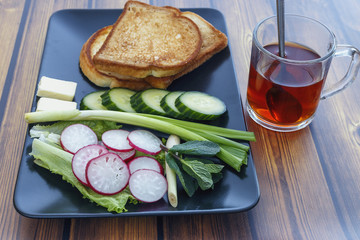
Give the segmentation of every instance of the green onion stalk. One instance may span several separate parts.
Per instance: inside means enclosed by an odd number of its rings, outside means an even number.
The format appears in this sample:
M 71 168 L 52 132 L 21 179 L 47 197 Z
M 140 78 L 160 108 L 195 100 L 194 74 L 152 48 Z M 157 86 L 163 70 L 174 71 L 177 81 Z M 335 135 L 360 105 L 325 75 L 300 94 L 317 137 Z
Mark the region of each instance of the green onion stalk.
M 164 117 L 152 117 L 146 114 L 131 113 L 107 110 L 69 110 L 67 111 L 51 111 L 31 112 L 25 114 L 25 120 L 29 123 L 35 123 L 57 121 L 95 120 L 105 120 L 152 129 L 168 134 L 176 135 L 186 141 L 194 140 L 203 141 L 213 141 L 220 145 L 221 151 L 216 155 L 224 162 L 237 171 L 240 171 L 242 165 L 247 163 L 247 155 L 241 154 L 237 156 L 225 149 L 224 145 L 238 148 L 242 151 L 246 152 L 247 148 L 236 142 L 220 136 L 222 130 L 229 138 L 229 135 L 238 137 L 244 134 L 246 139 L 255 140 L 252 133 L 236 130 L 226 130 L 226 128 L 216 127 L 209 125 L 197 123 L 192 123 L 168 118 Z

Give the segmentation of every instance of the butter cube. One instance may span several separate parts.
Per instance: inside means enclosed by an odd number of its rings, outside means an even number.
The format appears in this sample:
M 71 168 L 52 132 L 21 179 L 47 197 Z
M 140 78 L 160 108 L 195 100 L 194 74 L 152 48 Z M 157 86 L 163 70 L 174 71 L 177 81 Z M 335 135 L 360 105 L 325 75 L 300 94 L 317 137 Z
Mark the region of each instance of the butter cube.
M 40 79 L 38 86 L 37 96 L 41 97 L 45 97 L 59 99 L 61 100 L 72 101 L 75 95 L 76 87 L 77 87 L 77 83 L 69 81 L 67 81 L 51 78 L 44 76 Z
M 65 110 L 72 110 L 77 109 L 77 103 L 75 102 L 61 100 L 52 98 L 42 97 L 38 100 L 37 104 L 37 108 L 36 111 L 46 111 L 51 110 L 49 111 L 60 110 L 58 111 Z

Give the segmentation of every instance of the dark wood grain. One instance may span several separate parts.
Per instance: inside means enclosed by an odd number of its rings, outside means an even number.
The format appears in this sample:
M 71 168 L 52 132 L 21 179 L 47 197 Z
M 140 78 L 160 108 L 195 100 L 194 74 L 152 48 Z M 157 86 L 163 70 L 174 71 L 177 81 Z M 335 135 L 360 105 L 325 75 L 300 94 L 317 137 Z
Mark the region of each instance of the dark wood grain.
M 173 239 L 177 240 L 188 239 L 248 239 L 256 239 L 256 232 L 253 233 L 251 227 L 251 221 L 247 213 L 240 213 L 236 214 L 228 214 L 206 215 L 200 215 L 176 217 L 173 216 L 164 218 L 164 239 Z
M 256 207 L 244 213 L 183 216 L 117 218 L 99 219 L 32 219 L 20 216 L 13 207 L 13 193 L 27 127 L 23 119 L 24 113 L 30 110 L 36 84 L 49 18 L 56 10 L 72 8 L 123 8 L 124 0 L 85 1 L 55 0 L 46 1 L 24 0 L 0 0 L 0 121 L 0 164 L 0 239 L 192 239 L 360 239 L 360 79 L 356 80 L 349 88 L 334 96 L 321 102 L 315 119 L 311 125 L 303 130 L 293 133 L 277 133 L 266 130 L 257 125 L 246 115 L 246 120 L 249 130 L 254 131 L 257 138 L 251 145 L 260 186 L 261 195 L 260 200 Z M 245 100 L 250 54 L 252 30 L 258 21 L 275 13 L 275 1 L 261 0 L 228 0 L 224 1 L 208 0 L 199 1 L 187 0 L 172 1 L 166 0 L 146 1 L 155 5 L 170 5 L 183 8 L 206 7 L 215 8 L 221 11 L 226 19 L 230 47 L 243 104 Z M 360 2 L 355 0 L 320 0 L 301 2 L 293 0 L 286 0 L 285 7 L 287 12 L 309 16 L 326 24 L 336 35 L 339 42 L 351 44 L 360 47 L 360 20 L 359 16 Z M 328 79 L 329 84 L 340 79 L 346 70 L 346 65 L 339 59 L 333 62 Z
M 69 239 L 120 239 L 118 238 L 125 239 L 157 239 L 157 224 L 156 217 L 132 217 L 128 218 L 120 218 L 112 219 L 114 218 L 100 219 L 75 219 L 71 221 L 71 226 L 69 235 Z

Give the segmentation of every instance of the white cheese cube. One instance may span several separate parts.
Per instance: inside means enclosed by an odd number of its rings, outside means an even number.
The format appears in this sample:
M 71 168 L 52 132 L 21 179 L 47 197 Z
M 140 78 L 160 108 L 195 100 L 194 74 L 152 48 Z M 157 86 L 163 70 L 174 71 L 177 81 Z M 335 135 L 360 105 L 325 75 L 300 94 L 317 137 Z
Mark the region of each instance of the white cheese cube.
M 72 101 L 75 95 L 76 87 L 77 87 L 77 83 L 69 81 L 67 81 L 51 78 L 44 76 L 40 79 L 38 86 L 37 96 L 41 97 L 45 97 L 58 99 L 63 100 Z
M 57 110 L 61 111 L 62 110 L 73 110 L 77 108 L 77 104 L 76 102 L 66 101 L 57 99 L 42 97 L 38 100 L 36 112 L 37 111 Z

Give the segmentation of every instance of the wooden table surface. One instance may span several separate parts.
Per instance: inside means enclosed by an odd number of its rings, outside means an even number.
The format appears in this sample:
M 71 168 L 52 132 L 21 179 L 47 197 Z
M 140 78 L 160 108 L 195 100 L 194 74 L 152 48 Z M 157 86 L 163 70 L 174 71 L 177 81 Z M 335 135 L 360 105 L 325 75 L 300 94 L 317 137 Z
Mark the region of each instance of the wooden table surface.
M 348 89 L 328 99 L 321 102 L 315 119 L 309 127 L 295 133 L 276 133 L 257 126 L 246 114 L 248 129 L 255 132 L 258 141 L 251 143 L 261 194 L 260 200 L 254 208 L 246 212 L 227 214 L 180 216 L 79 219 L 32 219 L 24 217 L 17 213 L 13 205 L 13 194 L 28 124 L 24 120 L 24 113 L 30 111 L 36 85 L 49 18 L 56 11 L 61 9 L 114 8 L 123 8 L 124 0 L 104 0 L 100 1 L 82 0 L 73 1 L 67 0 L 0 0 L 0 122 L 0 164 L 0 239 L 201 239 L 360 239 L 360 79 L 356 80 Z M 179 0 L 175 1 L 163 0 L 145 1 L 157 6 L 170 5 L 181 8 L 206 7 L 218 9 L 222 12 L 226 19 L 229 41 L 243 103 L 245 102 L 250 53 L 252 30 L 257 22 L 266 17 L 276 13 L 276 0 Z M 360 2 L 355 0 L 327 0 L 305 1 L 285 0 L 286 12 L 309 16 L 323 22 L 331 28 L 337 36 L 338 42 L 351 44 L 360 48 Z M 329 83 L 338 79 L 346 72 L 345 65 L 334 60 L 328 79 Z

